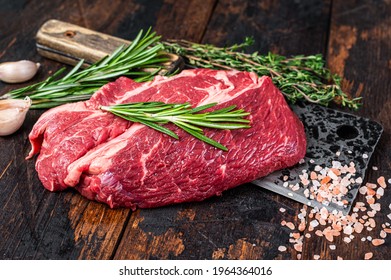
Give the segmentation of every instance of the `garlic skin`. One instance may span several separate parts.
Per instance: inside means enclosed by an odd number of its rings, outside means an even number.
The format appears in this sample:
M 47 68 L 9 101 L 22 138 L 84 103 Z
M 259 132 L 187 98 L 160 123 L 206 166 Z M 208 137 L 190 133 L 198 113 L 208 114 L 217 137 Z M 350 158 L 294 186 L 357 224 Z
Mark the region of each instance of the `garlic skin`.
M 0 100 L 0 136 L 6 136 L 11 134 L 17 131 L 22 125 L 25 119 L 27 113 L 32 103 L 30 98 L 26 97 L 25 99 L 12 99 Z
M 27 81 L 31 79 L 37 72 L 41 64 L 26 60 L 20 60 L 22 61 L 0 63 L 0 81 L 8 83 L 19 83 Z

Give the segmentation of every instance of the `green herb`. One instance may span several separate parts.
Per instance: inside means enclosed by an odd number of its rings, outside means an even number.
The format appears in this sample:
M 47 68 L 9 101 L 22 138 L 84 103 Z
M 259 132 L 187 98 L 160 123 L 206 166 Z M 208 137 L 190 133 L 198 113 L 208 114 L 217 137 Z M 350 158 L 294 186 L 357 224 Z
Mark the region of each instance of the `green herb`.
M 346 106 L 352 109 L 358 109 L 360 105 L 360 98 L 349 98 L 347 94 L 342 91 L 340 84 L 341 78 L 336 75 L 331 74 L 330 70 L 325 67 L 325 63 L 321 55 L 299 56 L 294 56 L 290 58 L 270 53 L 266 55 L 261 55 L 257 52 L 250 54 L 245 53 L 240 50 L 253 44 L 252 38 L 246 38 L 245 42 L 228 47 L 223 48 L 205 44 L 199 44 L 183 40 L 170 40 L 166 42 L 162 42 L 168 52 L 175 53 L 185 58 L 188 65 L 195 67 L 230 70 L 234 69 L 242 71 L 254 72 L 260 76 L 265 75 L 270 76 L 275 84 L 282 92 L 290 102 L 294 103 L 300 100 L 305 100 L 322 105 L 327 106 L 332 102 Z
M 201 127 L 205 127 L 219 129 L 234 129 L 249 128 L 249 120 L 242 118 L 250 114 L 241 109 L 235 110 L 236 106 L 231 106 L 218 110 L 206 112 L 201 112 L 216 105 L 218 103 L 213 103 L 197 107 L 192 109 L 190 103 L 176 104 L 168 104 L 161 102 L 143 102 L 139 103 L 132 103 L 109 106 L 101 106 L 100 109 L 107 111 L 127 120 L 143 124 L 172 137 L 178 140 L 178 135 L 161 124 L 172 123 L 198 139 L 224 151 L 228 150 L 225 146 L 204 135 L 204 133 Z
M 32 108 L 48 108 L 71 102 L 85 100 L 89 99 L 94 92 L 110 81 L 121 76 L 131 76 L 137 81 L 142 81 L 147 80 L 154 76 L 162 68 L 157 64 L 167 61 L 167 59 L 162 52 L 163 46 L 159 43 L 160 37 L 149 30 L 144 35 L 142 30 L 128 47 L 121 46 L 111 54 L 85 69 L 80 69 L 85 61 L 82 60 L 69 72 L 61 78 L 58 77 L 67 69 L 65 67 L 61 69 L 44 81 L 22 88 L 11 91 L 1 98 L 23 98 L 28 95 L 33 103 Z M 147 67 L 151 72 L 145 71 Z
M 254 72 L 260 76 L 267 75 L 271 77 L 274 83 L 282 92 L 290 102 L 294 103 L 300 100 L 304 100 L 326 106 L 334 102 L 353 109 L 359 109 L 361 97 L 351 98 L 341 90 L 341 77 L 332 74 L 325 66 L 325 62 L 321 55 L 300 56 L 286 57 L 270 53 L 266 55 L 261 55 L 256 52 L 249 54 L 241 50 L 253 44 L 252 38 L 247 38 L 243 43 L 223 48 L 205 44 L 199 44 L 183 40 L 169 40 L 165 42 L 160 42 L 160 37 L 148 30 L 144 36 L 142 30 L 128 47 L 122 46 L 115 51 L 109 56 L 83 70 L 81 68 L 85 61 L 81 61 L 67 74 L 61 78 L 60 77 L 67 68 L 62 68 L 44 81 L 22 88 L 13 90 L 0 98 L 23 98 L 28 95 L 33 103 L 32 108 L 48 108 L 71 102 L 89 99 L 93 93 L 110 81 L 121 76 L 129 76 L 139 82 L 149 80 L 161 71 L 161 63 L 169 60 L 162 51 L 174 53 L 184 57 L 188 65 L 196 67 Z M 153 70 L 148 72 L 146 69 Z

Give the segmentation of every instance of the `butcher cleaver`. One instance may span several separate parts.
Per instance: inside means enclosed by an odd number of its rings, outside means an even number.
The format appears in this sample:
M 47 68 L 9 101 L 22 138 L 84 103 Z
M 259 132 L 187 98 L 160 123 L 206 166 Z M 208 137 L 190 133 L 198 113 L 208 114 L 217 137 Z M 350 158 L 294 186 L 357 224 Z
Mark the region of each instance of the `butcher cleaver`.
M 355 179 L 360 177 L 364 180 L 369 161 L 380 138 L 383 131 L 382 126 L 374 121 L 337 110 L 316 105 L 299 103 L 295 105 L 291 105 L 292 110 L 296 113 L 304 125 L 306 133 L 307 143 L 307 150 L 305 158 L 298 164 L 290 168 L 274 172 L 266 177 L 253 181 L 252 183 L 310 206 L 320 208 L 325 207 L 330 211 L 336 210 L 341 212 L 345 215 L 349 213 L 361 185 L 360 183 L 355 183 L 350 185 L 347 193 L 343 198 L 347 203 L 343 204 L 335 202 L 324 201 L 320 202 L 305 195 L 305 191 L 310 185 L 306 186 L 302 185 L 300 175 L 314 171 L 318 165 L 323 168 L 328 167 L 332 167 L 333 162 L 340 162 L 342 166 L 347 165 L 349 166 L 352 161 L 355 165 Z M 288 186 L 294 186 L 298 184 L 299 188 L 294 190 Z

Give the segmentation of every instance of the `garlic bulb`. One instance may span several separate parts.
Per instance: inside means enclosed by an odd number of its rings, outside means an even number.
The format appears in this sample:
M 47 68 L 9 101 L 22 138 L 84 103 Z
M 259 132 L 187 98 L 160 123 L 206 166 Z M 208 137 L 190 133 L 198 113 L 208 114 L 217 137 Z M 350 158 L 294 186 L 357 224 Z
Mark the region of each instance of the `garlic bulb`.
M 31 61 L 25 60 L 20 60 L 22 61 L 0 63 L 0 81 L 8 83 L 19 83 L 27 81 L 31 79 L 37 72 L 40 66 L 40 63 L 35 63 Z
M 22 125 L 25 119 L 27 113 L 31 105 L 31 99 L 27 97 L 24 99 L 12 99 L 0 100 L 0 136 L 4 136 L 9 135 L 17 131 Z

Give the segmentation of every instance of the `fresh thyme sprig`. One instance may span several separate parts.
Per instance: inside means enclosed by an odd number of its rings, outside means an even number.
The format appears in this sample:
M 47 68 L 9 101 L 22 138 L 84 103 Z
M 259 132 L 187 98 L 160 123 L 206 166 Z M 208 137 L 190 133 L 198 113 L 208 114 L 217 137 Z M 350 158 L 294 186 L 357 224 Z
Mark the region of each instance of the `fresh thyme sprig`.
M 156 75 L 161 68 L 158 64 L 167 60 L 162 51 L 163 47 L 161 43 L 159 43 L 160 37 L 149 29 L 144 35 L 141 30 L 129 46 L 121 46 L 111 54 L 85 69 L 80 69 L 85 61 L 82 60 L 69 72 L 61 78 L 58 77 L 67 69 L 63 67 L 45 80 L 41 82 L 22 88 L 13 90 L 1 98 L 23 98 L 28 95 L 33 103 L 32 108 L 48 108 L 71 102 L 85 100 L 89 99 L 94 92 L 110 81 L 121 76 L 131 76 L 137 81 L 142 81 L 147 80 Z M 152 69 L 152 72 L 144 71 L 142 68 Z
M 217 129 L 234 129 L 249 128 L 249 120 L 242 118 L 250 114 L 241 109 L 235 110 L 236 106 L 231 106 L 218 110 L 205 112 L 201 112 L 216 105 L 218 103 L 213 103 L 192 108 L 189 103 L 177 104 L 169 104 L 161 102 L 142 102 L 140 103 L 131 103 L 108 106 L 101 106 L 100 109 L 114 114 L 120 117 L 130 121 L 143 124 L 177 139 L 179 138 L 177 134 L 162 125 L 168 123 L 172 123 L 198 139 L 222 150 L 227 151 L 227 148 L 218 142 L 204 135 L 204 133 L 201 127 L 205 127 Z
M 169 40 L 163 43 L 167 51 L 178 54 L 185 58 L 188 65 L 195 67 L 230 70 L 234 69 L 242 71 L 254 72 L 260 75 L 266 75 L 271 77 L 274 83 L 282 92 L 290 102 L 294 103 L 300 100 L 305 100 L 322 105 L 327 106 L 332 102 L 346 106 L 352 109 L 358 109 L 361 104 L 359 98 L 350 98 L 341 88 L 340 83 L 341 79 L 338 75 L 333 75 L 325 66 L 324 60 L 320 54 L 316 55 L 304 56 L 301 55 L 288 58 L 280 55 L 269 53 L 266 55 L 261 55 L 257 52 L 250 54 L 239 51 L 253 44 L 253 38 L 246 38 L 242 44 L 236 44 L 232 46 L 223 48 L 212 45 L 195 43 L 184 40 Z

